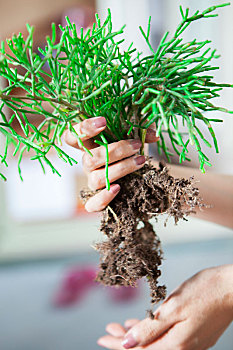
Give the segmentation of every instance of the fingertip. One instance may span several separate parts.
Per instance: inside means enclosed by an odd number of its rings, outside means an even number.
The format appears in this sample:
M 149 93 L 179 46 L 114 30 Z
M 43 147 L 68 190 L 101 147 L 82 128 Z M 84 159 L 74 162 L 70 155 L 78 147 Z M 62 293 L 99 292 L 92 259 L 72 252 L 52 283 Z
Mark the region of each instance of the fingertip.
M 105 347 L 105 344 L 104 337 L 102 337 L 97 340 L 97 344 L 100 346 Z
M 159 135 L 158 137 L 155 129 L 148 128 L 150 129 L 147 130 L 146 139 L 146 143 L 151 143 L 158 142 L 160 138 L 159 139 Z
M 146 161 L 146 157 L 143 155 L 136 155 L 138 156 L 134 157 L 134 161 L 135 161 L 137 167 L 139 168 L 143 166 Z
M 146 143 L 148 143 L 149 144 L 158 142 L 160 139 L 159 137 L 154 137 L 156 138 L 151 139 L 153 138 L 146 139 Z
M 115 323 L 110 323 L 106 325 L 105 330 L 107 333 L 111 333 L 112 329 L 115 327 Z
M 95 212 L 94 211 L 90 205 L 88 203 L 88 201 L 87 201 L 84 207 L 85 207 L 85 210 L 89 213 Z
M 127 333 L 126 332 L 124 328 L 121 324 L 117 323 L 109 323 L 106 327 L 106 332 L 113 336 L 118 338 L 121 337 L 125 337 L 123 336 Z
M 130 329 L 138 323 L 141 322 L 137 319 L 129 319 L 125 321 L 124 325 L 125 329 L 129 330 Z
M 122 342 L 122 346 L 126 349 L 130 349 L 135 347 L 139 344 L 137 340 L 135 338 L 132 333 L 127 333 L 123 341 Z
M 120 185 L 118 184 L 111 184 L 109 192 L 106 188 L 92 197 L 86 202 L 85 207 L 86 211 L 90 213 L 93 212 L 98 212 L 104 210 L 107 206 L 115 197 L 119 192 L 120 190 Z
M 120 185 L 118 184 L 114 184 L 110 186 L 110 192 L 115 195 L 120 191 Z
M 103 117 L 99 116 L 101 117 L 96 117 L 92 118 L 92 122 L 95 128 L 99 129 L 103 129 L 106 128 L 106 124 L 107 125 L 105 117 Z

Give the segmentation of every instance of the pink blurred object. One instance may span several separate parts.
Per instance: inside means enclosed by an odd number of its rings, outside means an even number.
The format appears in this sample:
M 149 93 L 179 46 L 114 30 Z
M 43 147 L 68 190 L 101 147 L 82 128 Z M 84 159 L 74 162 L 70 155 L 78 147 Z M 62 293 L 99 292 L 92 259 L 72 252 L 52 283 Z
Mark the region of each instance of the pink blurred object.
M 66 273 L 62 283 L 55 295 L 53 299 L 53 305 L 56 307 L 64 307 L 71 306 L 76 303 L 81 302 L 82 300 L 92 288 L 95 288 L 99 286 L 99 284 L 95 282 L 95 280 L 97 273 L 96 267 L 89 266 L 87 267 L 75 267 L 70 270 Z M 123 286 L 119 287 L 107 287 L 103 289 L 108 292 L 111 300 L 115 303 L 130 302 L 139 296 L 140 288 L 126 287 Z
M 64 11 L 61 22 L 62 26 L 66 26 L 67 25 L 66 18 L 64 17 L 68 16 L 72 24 L 74 23 L 76 26 L 77 30 L 77 34 L 80 35 L 80 29 L 82 28 L 86 28 L 92 25 L 95 20 L 95 12 L 93 8 L 84 6 L 78 6 L 67 9 L 65 12 Z
M 86 268 L 78 267 L 80 268 L 75 268 L 68 272 L 65 277 L 61 286 L 57 293 L 56 293 L 54 298 L 53 303 L 56 307 L 63 307 L 68 306 L 80 301 L 87 293 L 89 289 L 96 285 L 95 279 L 96 277 L 96 269 L 92 267 L 84 267 Z
M 121 302 L 126 302 L 131 301 L 138 297 L 140 293 L 140 289 L 138 285 L 138 287 L 128 287 L 123 286 L 119 287 L 109 287 L 110 296 L 113 301 L 118 303 Z

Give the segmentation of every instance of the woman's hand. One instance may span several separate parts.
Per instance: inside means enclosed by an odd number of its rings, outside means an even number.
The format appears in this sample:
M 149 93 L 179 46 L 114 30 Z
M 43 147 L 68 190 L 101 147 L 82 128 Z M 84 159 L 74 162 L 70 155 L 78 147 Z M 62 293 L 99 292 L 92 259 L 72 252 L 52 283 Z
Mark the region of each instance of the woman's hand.
M 88 185 L 91 190 L 103 189 L 101 191 L 87 201 L 85 207 L 87 211 L 91 212 L 103 210 L 113 199 L 120 192 L 120 186 L 115 182 L 120 178 L 141 168 L 142 168 L 145 162 L 145 157 L 137 154 L 140 150 L 141 144 L 140 140 L 130 139 L 132 140 L 124 140 L 110 144 L 108 148 L 109 154 L 109 179 L 112 184 L 109 191 L 105 188 L 105 172 L 104 168 L 105 162 L 105 148 L 94 143 L 93 137 L 97 136 L 100 133 L 106 128 L 106 121 L 104 117 L 98 117 L 94 118 L 88 119 L 74 126 L 75 130 L 79 136 L 84 135 L 86 136 L 81 137 L 85 147 L 91 150 L 92 156 L 91 156 L 85 152 L 83 156 L 83 167 L 88 179 Z M 77 139 L 69 130 L 65 134 L 65 140 L 69 145 L 80 149 Z M 146 142 L 151 143 L 158 140 L 155 129 L 152 127 L 147 131 Z
M 142 321 L 132 320 L 125 324 L 125 328 L 118 324 L 109 324 L 106 329 L 109 334 L 99 339 L 98 344 L 109 349 L 116 350 L 121 350 L 133 348 L 137 350 L 143 349 L 152 350 L 204 350 L 208 349 L 214 345 L 222 334 L 230 324 L 233 319 L 233 265 L 227 265 L 219 267 L 203 270 L 185 282 L 170 295 L 158 309 L 154 312 L 155 320 L 147 318 Z M 126 328 L 130 329 L 126 334 Z

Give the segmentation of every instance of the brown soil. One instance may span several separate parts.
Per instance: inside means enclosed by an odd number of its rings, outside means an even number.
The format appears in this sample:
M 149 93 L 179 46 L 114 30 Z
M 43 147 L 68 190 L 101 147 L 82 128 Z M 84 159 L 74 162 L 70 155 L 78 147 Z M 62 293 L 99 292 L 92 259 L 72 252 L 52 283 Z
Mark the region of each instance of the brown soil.
M 151 218 L 156 218 L 163 213 L 174 218 L 176 224 L 180 218 L 185 220 L 187 215 L 194 211 L 195 206 L 202 207 L 199 191 L 193 184 L 193 179 L 174 178 L 168 173 L 168 169 L 161 164 L 159 169 L 156 169 L 148 162 L 143 168 L 117 181 L 121 187 L 121 191 L 105 210 L 103 210 L 100 230 L 106 235 L 106 241 L 96 244 L 96 248 L 100 253 L 100 269 L 96 280 L 108 286 L 136 286 L 137 280 L 146 277 L 150 286 L 151 294 L 151 302 L 155 303 L 163 299 L 166 294 L 166 287 L 158 285 L 158 279 L 161 273 L 159 268 L 162 262 L 163 255 L 159 240 L 150 221 Z M 94 193 L 89 191 L 82 191 L 81 195 L 85 202 Z

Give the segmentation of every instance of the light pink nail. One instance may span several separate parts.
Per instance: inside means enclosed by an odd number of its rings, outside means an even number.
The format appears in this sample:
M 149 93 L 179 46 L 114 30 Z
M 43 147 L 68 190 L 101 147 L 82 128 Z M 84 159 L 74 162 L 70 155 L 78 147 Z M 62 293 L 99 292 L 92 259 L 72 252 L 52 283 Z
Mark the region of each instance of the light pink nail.
M 156 135 L 156 130 L 152 129 L 148 128 L 150 129 L 147 129 L 147 134 Z
M 112 186 L 111 184 L 110 190 L 113 194 L 117 194 L 118 193 L 120 189 L 120 185 L 118 184 L 113 184 Z
M 142 155 L 135 158 L 136 165 L 139 165 L 137 166 L 144 164 L 146 160 L 145 156 Z
M 136 341 L 131 333 L 128 333 L 122 343 L 122 345 L 125 349 L 129 349 L 134 347 L 138 345 L 138 342 Z
M 106 119 L 103 117 L 97 117 L 93 118 L 93 123 L 95 128 L 100 129 L 98 128 L 102 128 L 106 126 Z
M 134 150 L 138 150 L 137 149 L 139 150 L 142 144 L 140 140 L 138 139 L 133 139 L 135 140 L 131 140 L 130 143 Z

